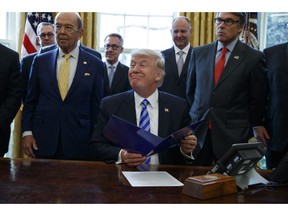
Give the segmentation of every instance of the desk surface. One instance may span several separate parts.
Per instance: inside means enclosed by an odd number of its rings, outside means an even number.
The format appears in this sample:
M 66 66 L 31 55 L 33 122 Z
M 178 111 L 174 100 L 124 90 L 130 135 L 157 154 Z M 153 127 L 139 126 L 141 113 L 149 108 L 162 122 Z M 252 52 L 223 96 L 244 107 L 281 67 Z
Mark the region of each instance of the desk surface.
M 237 193 L 207 200 L 200 200 L 189 196 L 182 193 L 182 187 L 131 187 L 125 177 L 123 176 L 122 171 L 137 171 L 137 168 L 131 168 L 126 165 L 122 165 L 106 164 L 97 162 L 77 161 L 44 160 L 36 159 L 14 159 L 0 158 L 0 203 L 102 203 L 288 203 L 288 187 L 250 186 L 248 190 L 243 191 L 239 190 Z M 159 165 L 152 168 L 163 171 L 166 171 L 180 181 L 184 183 L 185 179 L 190 176 L 201 175 L 207 173 L 207 168 L 203 167 Z

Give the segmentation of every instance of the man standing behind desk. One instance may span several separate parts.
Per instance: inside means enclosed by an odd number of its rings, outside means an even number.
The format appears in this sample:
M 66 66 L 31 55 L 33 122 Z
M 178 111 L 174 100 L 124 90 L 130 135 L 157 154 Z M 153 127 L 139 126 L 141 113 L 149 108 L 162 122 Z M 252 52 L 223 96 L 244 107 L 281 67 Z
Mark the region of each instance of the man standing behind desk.
M 103 96 L 103 62 L 98 58 L 90 54 L 77 45 L 83 33 L 82 20 L 78 13 L 70 13 L 62 12 L 57 14 L 55 19 L 56 31 L 56 37 L 59 48 L 39 55 L 35 57 L 32 67 L 27 100 L 24 106 L 22 122 L 23 138 L 22 142 L 24 153 L 31 157 L 42 158 L 69 159 L 87 159 L 90 140 L 93 129 L 99 109 L 100 102 Z M 66 79 L 61 78 L 63 72 L 66 72 Z M 67 89 L 62 88 L 61 85 Z
M 255 136 L 265 144 L 265 139 L 268 135 L 265 129 L 263 120 L 265 111 L 267 86 L 267 78 L 265 62 L 263 53 L 254 49 L 243 43 L 238 39 L 245 23 L 246 14 L 229 12 L 225 13 L 219 12 L 215 17 L 217 41 L 203 46 L 194 48 L 192 54 L 188 72 L 187 85 L 187 97 L 188 101 L 191 106 L 190 115 L 193 123 L 202 118 L 205 113 L 210 109 L 208 120 L 210 122 L 195 133 L 198 139 L 198 145 L 201 149 L 195 161 L 194 165 L 211 165 L 225 154 L 234 143 L 248 142 L 253 127 Z M 222 74 L 214 72 L 215 67 L 220 70 L 218 66 L 222 67 Z
M 28 55 L 24 56 L 21 61 L 21 73 L 24 83 L 22 102 L 23 102 L 23 104 L 26 99 L 27 95 L 27 89 L 30 72 L 33 60 L 36 55 L 41 52 L 42 47 L 48 46 L 52 45 L 56 43 L 55 33 L 55 29 L 54 24 L 53 24 L 49 22 L 40 22 L 37 28 L 37 36 L 36 41 L 40 44 L 41 48 L 39 51 Z
M 149 103 L 147 105 L 148 119 L 150 119 L 150 126 L 149 131 L 154 134 L 164 138 L 174 132 L 190 124 L 187 102 L 182 98 L 162 92 L 157 89 L 162 83 L 165 75 L 164 68 L 164 60 L 160 54 L 152 50 L 141 49 L 132 52 L 130 67 L 128 75 L 132 90 L 106 97 L 102 100 L 96 126 L 92 137 L 90 149 L 90 155 L 93 160 L 118 163 L 125 163 L 131 166 L 136 166 L 145 162 L 147 158 L 140 154 L 130 153 L 108 141 L 103 135 L 102 131 L 112 115 L 115 115 L 132 123 L 141 127 L 140 118 L 143 100 L 147 99 Z M 187 164 L 191 160 L 193 151 L 197 143 L 197 138 L 193 135 L 188 135 L 181 141 L 180 146 L 175 147 L 151 157 L 150 164 Z
M 129 68 L 125 65 L 124 65 L 120 62 L 119 61 L 119 56 L 123 51 L 123 40 L 122 36 L 116 33 L 112 33 L 107 36 L 106 37 L 104 41 L 105 53 L 106 62 L 105 63 L 105 67 L 107 71 L 104 75 L 105 96 L 114 94 L 122 92 L 128 90 L 132 89 L 131 88 L 128 78 L 128 72 Z
M 21 104 L 22 86 L 22 82 L 20 72 L 19 54 L 16 52 L 1 44 L 0 45 L 0 66 L 1 64 L 0 71 L 0 157 L 3 157 L 6 152 L 7 154 L 9 144 L 10 136 L 10 130 L 11 132 L 10 126 Z
M 275 168 L 283 158 L 288 151 L 288 138 L 287 134 L 288 128 L 288 93 L 287 95 L 288 87 L 288 43 L 284 43 L 264 49 L 264 52 L 267 64 L 269 86 L 268 97 L 267 114 L 265 120 L 267 125 L 267 129 L 271 138 L 267 142 L 266 164 L 268 169 Z
M 187 73 L 189 61 L 191 55 L 192 47 L 190 44 L 190 37 L 192 32 L 192 28 L 190 20 L 183 16 L 181 16 L 174 19 L 172 23 L 171 35 L 174 43 L 173 47 L 166 50 L 162 51 L 162 53 L 165 59 L 165 71 L 166 75 L 163 83 L 159 90 L 165 91 L 169 93 L 186 99 L 186 83 Z

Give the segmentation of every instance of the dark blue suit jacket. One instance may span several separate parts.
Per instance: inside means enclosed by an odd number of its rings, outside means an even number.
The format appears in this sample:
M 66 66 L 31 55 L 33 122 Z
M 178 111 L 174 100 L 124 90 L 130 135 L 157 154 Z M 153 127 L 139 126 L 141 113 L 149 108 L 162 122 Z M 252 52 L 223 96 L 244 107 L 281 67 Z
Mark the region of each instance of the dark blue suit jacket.
M 90 149 L 91 158 L 98 161 L 115 162 L 117 161 L 120 148 L 114 145 L 103 136 L 102 132 L 109 119 L 113 114 L 136 125 L 137 125 L 134 96 L 134 91 L 130 90 L 125 92 L 110 96 L 104 98 L 102 101 L 96 127 L 95 126 Z M 176 131 L 190 124 L 190 119 L 188 113 L 188 108 L 187 103 L 184 99 L 159 91 L 159 117 L 158 136 L 164 138 Z M 181 153 L 179 147 L 175 147 L 159 154 L 159 162 L 162 164 L 185 164 L 188 162 Z
M 111 89 L 109 86 L 109 80 L 108 76 L 106 63 L 104 63 L 104 71 L 105 69 L 104 76 L 105 95 L 106 96 L 126 91 L 131 89 L 130 83 L 129 82 L 128 75 L 129 67 L 119 62 L 116 69 L 112 82 Z
M 1 44 L 0 45 L 0 105 L 0 157 L 4 156 L 4 155 L 8 150 L 9 141 L 10 137 L 10 125 L 18 111 L 21 104 L 22 82 L 20 74 L 19 54 L 13 50 L 12 50 Z
M 219 159 L 225 154 L 234 143 L 247 142 L 252 135 L 251 131 L 253 126 L 258 126 L 263 125 L 267 93 L 267 72 L 263 53 L 250 47 L 242 42 L 238 41 L 233 49 L 220 78 L 216 86 L 214 86 L 214 69 L 217 41 L 203 46 L 193 48 L 189 67 L 187 81 L 187 97 L 188 101 L 191 106 L 190 112 L 190 116 L 193 122 L 199 121 L 209 109 L 209 119 L 212 124 L 212 143 L 215 157 Z M 203 146 L 206 135 L 208 124 L 202 124 L 206 127 L 200 127 L 195 134 L 198 139 L 198 147 Z
M 55 155 L 59 141 L 62 145 L 62 150 L 66 159 L 87 159 L 89 144 L 93 127 L 96 122 L 96 117 L 99 110 L 100 101 L 102 100 L 104 91 L 103 82 L 103 62 L 96 57 L 80 48 L 78 63 L 74 79 L 66 97 L 63 102 L 61 98 L 57 82 L 57 76 L 56 72 L 57 64 L 58 49 L 53 50 L 36 56 L 33 63 L 28 88 L 28 96 L 23 110 L 22 123 L 22 131 L 32 131 L 37 143 L 39 150 L 35 151 L 35 155 L 42 157 Z
M 30 72 L 34 57 L 38 54 L 53 50 L 54 49 L 58 48 L 58 46 L 57 44 L 53 44 L 53 45 L 43 47 L 37 52 L 24 56 L 21 61 L 21 68 L 20 66 L 21 73 L 23 80 L 23 86 L 22 103 L 24 103 L 26 99 L 27 95 L 27 89 Z M 87 47 L 80 43 L 80 47 L 84 49 L 84 50 L 97 57 L 101 60 L 102 57 L 100 53 L 93 49 Z
M 283 151 L 286 146 L 288 142 L 288 135 L 287 137 L 288 125 L 287 123 L 288 119 L 288 43 L 281 44 L 271 47 L 264 49 L 264 53 L 266 60 L 268 72 L 269 89 L 268 94 L 268 101 L 266 121 L 268 132 L 270 136 L 270 140 L 267 140 L 268 148 L 274 151 Z
M 190 47 L 189 51 L 186 57 L 184 65 L 181 73 L 179 78 L 176 60 L 174 47 L 171 48 L 163 51 L 162 51 L 165 61 L 165 72 L 166 74 L 162 86 L 158 89 L 169 93 L 183 98 L 186 99 L 186 85 L 187 73 L 189 62 L 191 55 L 192 47 Z

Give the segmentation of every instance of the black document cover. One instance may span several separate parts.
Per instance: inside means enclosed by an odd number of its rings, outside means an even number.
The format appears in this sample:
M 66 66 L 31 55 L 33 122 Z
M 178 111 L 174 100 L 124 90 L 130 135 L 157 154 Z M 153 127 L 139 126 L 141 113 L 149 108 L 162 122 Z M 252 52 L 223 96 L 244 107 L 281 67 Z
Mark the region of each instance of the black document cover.
M 133 124 L 114 115 L 112 115 L 108 122 L 103 131 L 104 136 L 108 139 L 114 144 L 128 151 L 128 152 L 132 152 L 141 154 L 145 156 L 149 156 L 158 153 L 167 149 L 167 148 L 171 148 L 177 146 L 180 142 L 182 138 L 192 133 L 192 132 L 196 127 L 205 120 L 201 120 L 193 124 L 183 128 L 173 133 L 164 139 L 157 136 L 141 128 L 140 128 Z

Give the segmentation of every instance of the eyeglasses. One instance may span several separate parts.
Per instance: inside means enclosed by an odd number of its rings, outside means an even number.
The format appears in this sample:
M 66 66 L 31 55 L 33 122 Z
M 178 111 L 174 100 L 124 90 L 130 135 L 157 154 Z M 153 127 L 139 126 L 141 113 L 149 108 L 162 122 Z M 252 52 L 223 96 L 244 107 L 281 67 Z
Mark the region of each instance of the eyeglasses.
M 119 46 L 115 44 L 111 45 L 110 44 L 106 44 L 104 45 L 105 49 L 109 50 L 107 49 L 112 48 L 114 50 L 116 50 L 122 46 Z
M 239 23 L 239 20 L 234 20 L 230 18 L 224 19 L 222 19 L 218 17 L 219 18 L 215 18 L 214 20 L 216 24 L 216 25 L 220 25 L 223 21 L 225 25 L 230 26 L 234 24 L 235 23 Z
M 45 39 L 47 35 L 48 38 L 51 38 L 56 34 L 52 33 L 46 33 L 48 34 L 43 33 L 39 35 L 42 39 Z
M 63 28 L 65 32 L 71 32 L 75 30 L 74 26 L 70 25 L 62 25 L 64 26 L 60 25 L 56 25 L 56 32 L 58 32 L 62 30 L 62 28 Z

